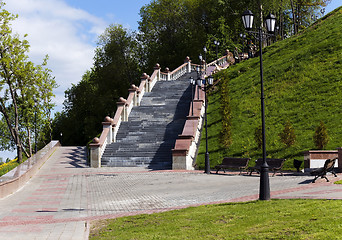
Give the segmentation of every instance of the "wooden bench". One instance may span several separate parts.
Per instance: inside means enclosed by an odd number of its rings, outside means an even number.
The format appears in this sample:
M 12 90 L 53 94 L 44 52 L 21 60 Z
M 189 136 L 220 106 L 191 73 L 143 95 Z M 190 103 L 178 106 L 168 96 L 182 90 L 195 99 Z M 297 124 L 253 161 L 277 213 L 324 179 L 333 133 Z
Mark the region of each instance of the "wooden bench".
M 247 168 L 250 158 L 239 158 L 229 157 L 225 157 L 222 162 L 221 164 L 215 166 L 216 170 L 216 173 L 218 173 L 218 171 L 222 169 L 225 173 L 225 169 L 236 169 L 240 170 L 240 173 L 238 174 L 241 174 L 242 170 Z
M 282 168 L 284 163 L 286 159 L 279 159 L 267 158 L 266 160 L 269 167 L 269 170 L 273 171 L 273 175 L 271 176 L 276 176 L 274 175 L 278 172 L 280 172 L 283 177 Z M 250 172 L 249 176 L 250 175 L 251 175 L 253 171 L 261 172 L 260 171 L 263 161 L 262 157 L 261 159 L 260 157 L 256 162 L 255 166 L 251 167 L 248 168 L 248 169 Z
M 333 158 L 335 159 L 327 159 L 325 162 L 323 167 L 316 170 L 314 170 L 311 172 L 309 173 L 314 176 L 316 176 L 315 177 L 312 182 L 312 183 L 316 183 L 315 182 L 318 177 L 325 178 L 328 183 L 329 181 L 329 180 L 326 176 L 327 173 L 330 172 L 336 177 L 338 177 L 337 176 L 334 170 L 334 166 L 337 159 L 338 158 Z

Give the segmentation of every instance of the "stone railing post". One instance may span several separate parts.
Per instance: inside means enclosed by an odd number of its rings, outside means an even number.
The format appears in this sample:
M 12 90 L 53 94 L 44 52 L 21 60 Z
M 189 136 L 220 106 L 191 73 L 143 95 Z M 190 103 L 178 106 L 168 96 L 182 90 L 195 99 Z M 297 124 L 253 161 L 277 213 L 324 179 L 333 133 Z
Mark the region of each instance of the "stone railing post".
M 149 90 L 150 88 L 148 78 L 149 80 L 149 75 L 148 75 L 145 73 L 143 73 L 141 77 L 141 81 L 145 81 L 145 92 L 151 92 Z
M 101 166 L 101 151 L 99 142 L 100 142 L 99 138 L 95 137 L 93 140 L 93 143 L 90 144 L 90 166 L 93 168 L 100 168 Z
M 157 77 L 157 81 L 160 81 L 160 70 L 161 68 L 159 64 L 157 63 L 154 68 L 154 70 L 158 70 Z
M 188 63 L 187 68 L 186 66 L 186 71 L 187 73 L 191 73 L 191 61 L 189 57 L 187 56 L 184 61 L 186 63 Z
M 338 153 L 338 168 L 339 172 L 342 172 L 342 147 L 338 148 L 337 147 Z
M 113 127 L 112 129 L 113 122 L 114 120 L 108 116 L 106 116 L 104 120 L 104 122 L 102 122 L 103 128 L 104 129 L 108 128 L 109 129 L 109 133 L 106 140 L 107 140 L 107 144 L 110 144 L 112 142 L 113 136 Z
M 171 80 L 170 73 L 170 71 L 168 67 L 166 67 L 165 70 L 166 76 L 166 80 L 169 81 Z
M 126 99 L 125 99 L 121 97 L 119 98 L 119 102 L 117 102 L 117 104 L 118 108 L 119 106 L 123 106 L 123 110 L 121 114 L 121 120 L 124 121 L 128 121 L 126 102 Z
M 137 106 L 139 105 L 138 96 L 138 87 L 133 84 L 132 84 L 130 89 L 129 90 L 129 94 L 134 93 L 133 102 L 133 106 Z

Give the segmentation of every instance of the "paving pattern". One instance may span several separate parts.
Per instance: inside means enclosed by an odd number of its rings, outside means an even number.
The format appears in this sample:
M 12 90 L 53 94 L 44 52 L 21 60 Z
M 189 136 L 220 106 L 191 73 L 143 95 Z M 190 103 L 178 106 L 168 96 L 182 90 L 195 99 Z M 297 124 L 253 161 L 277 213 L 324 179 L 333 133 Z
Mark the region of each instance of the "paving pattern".
M 96 169 L 88 168 L 85 164 L 85 147 L 60 147 L 43 166 L 36 176 L 31 179 L 24 187 L 15 193 L 0 200 L 0 239 L 87 239 L 89 222 L 91 220 L 163 211 L 205 204 L 253 200 L 258 199 L 259 183 L 258 175 L 251 176 L 231 174 L 205 174 L 201 171 L 149 171 L 143 168 L 104 168 Z M 301 174 L 295 175 L 289 175 L 270 177 L 271 191 L 272 198 L 321 198 L 342 199 L 342 186 L 326 183 L 322 179 L 314 184 L 309 183 L 312 177 Z M 331 179 L 339 179 L 341 175 L 337 178 L 329 177 Z

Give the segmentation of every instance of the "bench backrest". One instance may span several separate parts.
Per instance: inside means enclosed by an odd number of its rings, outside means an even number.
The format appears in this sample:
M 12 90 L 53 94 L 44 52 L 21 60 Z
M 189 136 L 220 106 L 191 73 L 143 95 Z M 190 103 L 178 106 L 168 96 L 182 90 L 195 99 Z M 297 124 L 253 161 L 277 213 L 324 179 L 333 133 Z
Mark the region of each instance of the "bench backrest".
M 270 168 L 281 168 L 283 165 L 286 159 L 280 159 L 266 158 L 267 163 Z M 256 166 L 261 166 L 263 161 L 262 157 L 261 159 L 260 157 L 256 162 Z
M 336 161 L 336 157 L 335 159 L 327 159 L 325 162 L 323 169 L 327 171 L 331 171 L 332 167 L 333 169 Z
M 248 163 L 250 159 L 251 158 L 239 158 L 229 157 L 225 157 L 222 162 L 222 165 L 227 165 L 234 166 L 238 167 L 245 166 L 247 167 Z

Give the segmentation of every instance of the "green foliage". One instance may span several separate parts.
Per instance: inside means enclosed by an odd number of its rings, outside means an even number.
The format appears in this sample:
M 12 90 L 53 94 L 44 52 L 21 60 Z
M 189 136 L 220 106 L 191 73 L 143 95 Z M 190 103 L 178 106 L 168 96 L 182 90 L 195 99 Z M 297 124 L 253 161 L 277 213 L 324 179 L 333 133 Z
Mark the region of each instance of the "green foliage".
M 329 138 L 327 128 L 323 122 L 321 120 L 319 126 L 316 127 L 315 132 L 313 137 L 314 143 L 317 149 L 324 149 L 324 147 L 328 144 L 329 140 Z
M 316 148 L 312 139 L 317 123 L 323 121 L 329 130 L 329 141 L 325 149 L 335 149 L 341 146 L 342 128 L 338 127 L 342 117 L 340 109 L 342 105 L 342 51 L 341 42 L 342 8 L 338 8 L 324 19 L 302 32 L 298 35 L 276 43 L 264 49 L 264 79 L 265 99 L 266 145 L 267 157 L 287 159 L 284 166 L 285 169 L 293 169 L 292 160 L 303 158 L 303 151 Z M 229 156 L 239 157 L 248 154 L 253 159 L 261 158 L 262 153 L 253 143 L 255 130 L 260 124 L 260 89 L 259 58 L 254 58 L 235 65 L 224 71 L 218 73 L 215 77 L 222 79 L 229 79 L 229 91 L 232 110 L 232 136 L 233 142 L 228 150 L 220 142 L 220 124 L 223 118 L 218 112 L 221 93 L 219 88 L 209 96 L 210 105 L 208 113 L 209 129 L 208 127 L 210 162 L 212 167 L 220 163 L 224 157 Z M 283 128 L 282 123 L 289 120 L 296 130 L 296 144 L 286 148 L 279 138 L 279 133 Z M 204 167 L 204 141 L 201 141 L 197 163 L 199 169 Z
M 16 160 L 18 159 L 13 159 L 15 160 L 6 161 L 6 163 L 1 164 L 0 167 L 0 176 L 4 175 L 5 174 L 13 169 L 19 165 L 18 161 Z
M 283 143 L 288 147 L 292 146 L 295 142 L 296 138 L 295 131 L 290 121 L 288 120 L 287 120 L 284 126 L 284 128 L 282 132 L 279 135 L 281 142 Z
M 57 114 L 53 122 L 54 129 L 53 134 L 53 139 L 60 139 L 60 133 L 63 133 L 63 145 L 84 145 L 102 131 L 102 127 L 101 123 L 106 116 L 114 117 L 116 109 L 116 102 L 121 97 L 127 97 L 129 88 L 131 84 L 136 84 L 140 79 L 141 73 L 139 65 L 139 56 L 137 55 L 139 47 L 135 39 L 135 34 L 130 32 L 120 25 L 110 25 L 99 38 L 98 45 L 95 54 L 93 68 L 85 73 L 81 81 L 66 91 L 66 99 L 64 103 L 64 112 Z
M 215 205 L 208 205 L 152 214 L 147 214 L 104 220 L 92 223 L 89 239 L 93 240 L 98 239 L 209 239 L 338 239 L 342 232 L 342 226 L 340 223 L 340 216 L 342 213 L 341 200 L 314 200 L 293 199 L 289 200 L 253 201 L 252 202 L 230 203 Z
M 22 161 L 23 152 L 29 158 L 32 153 L 32 142 L 35 137 L 41 133 L 41 129 L 38 127 L 37 131 L 33 132 L 34 125 L 40 126 L 49 123 L 51 110 L 55 106 L 51 102 L 53 95 L 52 90 L 57 87 L 54 79 L 51 75 L 51 70 L 46 67 L 48 57 L 46 57 L 41 65 L 36 65 L 30 61 L 28 56 L 29 44 L 26 39 L 20 39 L 19 35 L 13 34 L 9 23 L 18 17 L 3 9 L 4 3 L 0 2 L 0 50 L 1 54 L 0 63 L 0 109 L 1 117 L 0 131 L 1 135 L 0 140 L 0 149 L 7 150 L 17 149 L 18 162 Z

